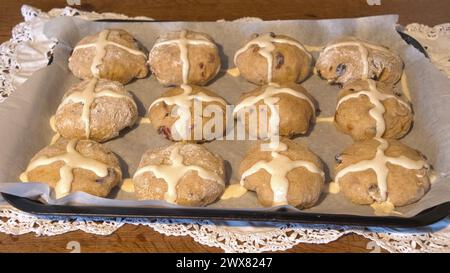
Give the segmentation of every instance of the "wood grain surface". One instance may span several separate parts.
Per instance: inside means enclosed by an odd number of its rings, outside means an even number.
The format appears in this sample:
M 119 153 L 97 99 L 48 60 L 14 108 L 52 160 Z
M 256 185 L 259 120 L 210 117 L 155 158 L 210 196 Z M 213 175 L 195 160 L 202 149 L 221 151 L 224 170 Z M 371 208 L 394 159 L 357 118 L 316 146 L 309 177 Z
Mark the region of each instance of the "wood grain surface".
M 113 12 L 125 14 L 131 16 L 145 16 L 161 20 L 191 20 L 204 21 L 222 19 L 231 20 L 247 16 L 258 17 L 268 20 L 283 19 L 311 19 L 334 18 L 346 18 L 385 14 L 399 14 L 399 23 L 405 25 L 409 23 L 417 22 L 431 26 L 450 21 L 450 0 L 444 0 L 268 0 L 264 1 L 248 0 L 187 0 L 183 1 L 165 0 L 129 0 L 125 1 L 109 0 L 80 0 L 82 5 L 75 7 L 83 10 L 101 12 Z M 29 0 L 25 1 L 7 0 L 1 0 L 0 5 L 2 12 L 0 19 L 0 43 L 10 38 L 11 27 L 24 20 L 19 12 L 22 4 L 32 5 L 46 11 L 52 8 L 61 8 L 67 6 L 67 0 Z M 378 2 L 382 5 L 369 5 L 368 2 Z
M 165 236 L 147 227 L 129 225 L 125 225 L 113 234 L 106 236 L 93 235 L 79 231 L 67 233 L 62 235 L 46 237 L 47 236 L 38 237 L 32 234 L 18 236 L 6 235 L 0 232 L 0 252 L 58 252 L 67 253 L 79 251 L 83 253 L 94 252 L 224 252 L 219 248 L 213 248 L 205 246 L 196 242 L 190 237 L 185 237 Z M 285 252 L 323 252 L 327 253 L 346 252 L 373 252 L 384 251 L 368 240 L 362 237 L 355 235 L 346 235 L 336 241 L 326 244 L 300 244 Z
M 128 0 L 124 1 L 110 0 L 81 0 L 81 6 L 73 6 L 79 9 L 90 11 L 122 13 L 131 16 L 146 16 L 161 20 L 189 20 L 206 21 L 222 19 L 230 20 L 247 16 L 260 18 L 268 20 L 279 19 L 303 19 L 346 18 L 385 14 L 400 14 L 399 22 L 403 25 L 413 22 L 417 22 L 431 26 L 442 23 L 450 22 L 450 0 L 379 0 L 382 5 L 370 5 L 366 2 L 377 2 L 377 0 L 269 0 L 265 1 L 247 0 L 232 0 L 222 1 L 192 0 L 179 1 L 159 0 L 150 1 L 142 0 Z M 110 236 L 98 236 L 78 231 L 50 237 L 38 237 L 32 234 L 18 236 L 6 235 L 0 232 L 0 252 L 65 252 L 78 251 L 78 245 L 81 252 L 222 252 L 219 248 L 207 247 L 196 242 L 191 237 L 176 237 L 162 235 L 147 227 L 126 225 Z M 0 17 L 0 43 L 10 39 L 12 27 L 24 20 L 19 12 L 22 4 L 32 5 L 46 11 L 52 8 L 61 8 L 67 6 L 67 0 L 30 0 L 26 1 L 6 0 L 0 0 L 0 9 L 3 13 Z M 346 235 L 334 242 L 320 245 L 310 244 L 299 244 L 286 252 L 360 252 L 383 251 L 372 244 L 369 240 L 357 235 Z

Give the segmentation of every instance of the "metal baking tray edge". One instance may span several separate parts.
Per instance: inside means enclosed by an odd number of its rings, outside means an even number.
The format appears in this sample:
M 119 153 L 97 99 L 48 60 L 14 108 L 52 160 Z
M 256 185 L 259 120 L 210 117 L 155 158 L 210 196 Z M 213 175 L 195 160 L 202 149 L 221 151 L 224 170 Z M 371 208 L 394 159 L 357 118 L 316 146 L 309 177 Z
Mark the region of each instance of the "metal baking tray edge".
M 446 217 L 450 210 L 450 202 L 441 204 L 432 208 L 426 210 L 413 217 L 406 218 L 402 217 L 384 216 L 363 216 L 339 214 L 328 214 L 306 213 L 283 209 L 275 211 L 255 211 L 231 209 L 209 209 L 201 210 L 189 208 L 162 208 L 140 207 L 123 207 L 89 206 L 51 205 L 44 204 L 38 201 L 13 195 L 2 193 L 3 198 L 10 204 L 16 208 L 22 211 L 33 214 L 51 216 L 99 217 L 160 218 L 186 219 L 207 220 L 238 221 L 290 222 L 294 223 L 317 224 L 351 225 L 360 226 L 415 227 L 428 225 L 438 221 Z
M 269 211 L 254 211 L 230 209 L 211 209 L 199 210 L 188 208 L 161 208 L 139 207 L 122 207 L 88 206 L 48 205 L 38 201 L 5 193 L 0 193 L 9 204 L 18 209 L 25 212 L 38 215 L 51 216 L 88 217 L 105 217 L 154 218 L 190 219 L 203 220 L 220 220 L 224 221 L 229 220 L 276 222 L 284 222 L 314 224 L 323 224 L 365 226 L 408 227 L 415 227 L 429 225 L 438 221 L 446 217 L 450 212 L 450 202 L 444 203 L 424 211 L 415 216 L 407 218 L 403 217 L 387 216 L 363 216 L 339 214 L 322 214 L 297 212 L 285 210 Z M 397 31 L 402 38 L 409 44 L 413 46 L 428 58 L 427 52 L 417 40 L 405 33 Z M 161 21 L 131 20 L 100 20 L 98 21 L 119 22 L 159 22 Z

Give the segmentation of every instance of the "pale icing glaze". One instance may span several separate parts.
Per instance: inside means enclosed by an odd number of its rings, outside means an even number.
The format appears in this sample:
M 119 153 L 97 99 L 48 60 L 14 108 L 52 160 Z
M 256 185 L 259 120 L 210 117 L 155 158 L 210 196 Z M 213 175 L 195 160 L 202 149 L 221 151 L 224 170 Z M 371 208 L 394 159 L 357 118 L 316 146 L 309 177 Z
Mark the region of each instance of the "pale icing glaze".
M 434 184 L 437 180 L 438 176 L 435 171 L 431 170 L 430 171 L 429 178 L 430 184 Z
M 275 206 L 288 204 L 287 197 L 289 185 L 289 181 L 287 175 L 289 172 L 297 168 L 304 168 L 313 173 L 318 174 L 324 179 L 324 175 L 323 171 L 311 162 L 300 160 L 292 160 L 287 156 L 281 154 L 280 152 L 288 150 L 287 144 L 281 143 L 275 147 L 270 144 L 273 149 L 271 153 L 272 160 L 268 161 L 263 160 L 258 162 L 253 165 L 242 174 L 240 184 L 244 186 L 246 178 L 262 170 L 266 171 L 271 175 L 270 184 L 273 194 L 273 199 L 272 206 Z
M 279 114 L 278 110 L 275 105 L 279 100 L 279 98 L 274 96 L 281 94 L 287 94 L 306 101 L 311 107 L 314 117 L 315 115 L 315 107 L 311 100 L 304 94 L 298 91 L 289 88 L 283 87 L 275 83 L 270 83 L 261 94 L 257 96 L 251 96 L 246 98 L 235 107 L 233 111 L 233 115 L 236 116 L 240 110 L 250 107 L 254 105 L 260 101 L 263 100 L 265 104 L 270 108 L 271 114 L 269 120 L 270 132 L 274 133 L 272 128 L 275 128 L 279 122 Z
M 337 185 L 337 183 L 332 181 L 332 182 L 329 183 L 328 190 L 329 193 L 336 194 L 340 192 L 340 188 L 338 183 Z
M 334 122 L 334 116 L 330 116 L 332 117 L 317 117 L 316 119 L 316 123 L 330 123 Z
M 122 184 L 120 188 L 121 188 L 122 191 L 129 193 L 131 193 L 135 191 L 134 187 L 134 183 L 133 179 L 129 178 L 125 179 L 124 179 Z
M 60 139 L 61 136 L 58 132 L 57 134 L 56 126 L 56 122 L 55 115 L 54 115 L 50 117 L 50 119 L 49 123 L 50 127 L 55 134 L 51 139 L 50 144 L 51 145 L 55 143 Z
M 346 46 L 356 46 L 358 49 L 360 53 L 363 71 L 362 76 L 363 80 L 368 78 L 369 68 L 369 61 L 368 57 L 369 53 L 368 49 L 372 49 L 391 53 L 387 48 L 375 45 L 365 42 L 354 39 L 355 40 L 336 43 L 328 46 L 323 49 L 323 53 L 325 53 L 330 50 L 336 48 Z
M 364 90 L 355 93 L 349 94 L 345 96 L 339 100 L 336 107 L 336 111 L 338 111 L 340 105 L 346 101 L 355 98 L 357 98 L 362 95 L 366 96 L 374 106 L 369 111 L 370 116 L 376 121 L 376 137 L 382 137 L 385 131 L 385 121 L 383 116 L 385 112 L 385 108 L 381 101 L 389 99 L 395 99 L 399 103 L 406 107 L 411 112 L 411 108 L 409 104 L 401 100 L 397 97 L 393 95 L 387 94 L 382 93 L 377 90 L 375 81 L 368 79 L 367 81 L 369 85 L 369 91 Z
M 138 169 L 132 178 L 134 179 L 140 175 L 149 172 L 157 179 L 163 179 L 167 185 L 167 190 L 164 196 L 164 200 L 171 203 L 176 203 L 177 197 L 177 186 L 179 181 L 189 172 L 193 171 L 197 173 L 197 175 L 203 179 L 217 182 L 219 184 L 224 186 L 225 184 L 222 178 L 217 174 L 215 172 L 209 171 L 199 166 L 193 165 L 185 165 L 183 162 L 184 158 L 180 153 L 180 146 L 176 146 L 171 150 L 170 157 L 171 165 L 148 165 Z
M 258 36 L 250 41 L 242 48 L 237 51 L 234 56 L 234 63 L 236 66 L 236 61 L 238 56 L 250 48 L 251 46 L 256 45 L 259 47 L 258 53 L 266 59 L 267 65 L 267 79 L 268 83 L 272 82 L 272 77 L 273 57 L 272 53 L 275 49 L 275 43 L 288 44 L 296 47 L 303 51 L 308 57 L 311 61 L 312 57 L 311 54 L 307 51 L 303 45 L 298 42 L 288 39 L 272 37 L 270 33 L 266 33 Z
M 61 137 L 62 136 L 58 133 L 56 133 L 52 138 L 50 142 L 50 145 L 55 144 Z
M 49 123 L 50 127 L 52 130 L 52 131 L 57 132 L 56 128 L 56 124 L 55 126 L 56 122 L 55 115 L 51 116 Z
M 77 151 L 76 150 L 77 140 L 70 140 L 66 147 L 66 153 L 52 157 L 42 156 L 30 162 L 25 172 L 21 174 L 20 178 L 22 182 L 29 182 L 27 175 L 27 173 L 38 167 L 48 165 L 58 161 L 63 161 L 64 165 L 59 169 L 60 178 L 55 187 L 56 198 L 60 198 L 65 196 L 71 192 L 71 185 L 74 178 L 73 175 L 73 169 L 80 168 L 94 172 L 99 177 L 106 177 L 108 174 L 108 170 L 109 166 L 99 161 L 84 156 Z
M 161 46 L 174 44 L 178 46 L 180 53 L 180 58 L 182 65 L 182 80 L 184 84 L 188 83 L 190 65 L 188 55 L 188 46 L 192 45 L 196 46 L 197 45 L 204 45 L 212 47 L 217 47 L 214 43 L 208 40 L 207 38 L 200 35 L 196 35 L 201 39 L 191 39 L 186 37 L 187 32 L 186 30 L 182 30 L 178 39 L 172 39 L 158 42 L 154 45 L 153 49 Z
M 307 45 L 303 45 L 305 49 L 309 52 L 319 52 L 323 50 L 325 48 L 322 46 L 315 46 Z
M 226 71 L 226 73 L 233 77 L 238 77 L 240 74 L 240 72 L 238 68 L 236 67 L 232 68 L 231 68 Z
M 137 109 L 137 107 L 133 99 L 126 95 L 117 93 L 111 90 L 102 90 L 97 92 L 95 91 L 97 87 L 98 79 L 94 78 L 89 81 L 89 82 L 85 88 L 81 91 L 77 91 L 72 93 L 64 99 L 60 106 L 59 106 L 58 110 L 65 105 L 69 103 L 82 103 L 83 105 L 81 120 L 83 121 L 85 128 L 85 135 L 88 140 L 90 136 L 90 115 L 91 109 L 90 109 L 96 98 L 103 97 L 124 98 L 129 100 Z M 98 88 L 105 89 L 113 89 L 116 88 L 112 85 L 105 85 Z
M 395 207 L 391 202 L 387 201 L 379 203 L 380 202 L 375 202 L 370 206 L 373 208 L 375 215 L 380 216 L 384 216 L 394 214 L 398 215 L 402 215 L 402 213 L 395 211 Z
M 147 117 L 139 117 L 138 122 L 137 122 L 139 125 L 144 124 L 151 124 L 151 122 L 149 118 Z
M 335 176 L 335 180 L 336 186 L 339 186 L 339 180 L 346 175 L 350 173 L 356 172 L 360 172 L 368 170 L 372 170 L 376 175 L 378 187 L 380 195 L 381 201 L 388 201 L 387 190 L 387 179 L 389 171 L 387 164 L 388 163 L 400 166 L 406 169 L 419 170 L 423 168 L 429 169 L 429 165 L 425 161 L 421 160 L 416 161 L 408 158 L 404 156 L 394 157 L 390 157 L 385 155 L 385 150 L 389 147 L 389 143 L 385 139 L 379 138 L 375 138 L 380 144 L 377 148 L 374 158 L 367 160 L 363 160 L 357 163 L 348 166 L 337 172 Z
M 409 101 L 411 101 L 411 94 L 408 85 L 407 81 L 407 77 L 405 71 L 403 71 L 401 79 L 401 83 L 402 91 L 405 96 L 408 100 Z
M 223 200 L 225 200 L 233 198 L 238 198 L 245 194 L 247 191 L 247 189 L 240 184 L 232 184 L 227 187 L 224 192 L 220 199 Z
M 191 131 L 186 124 L 190 124 L 191 114 L 190 108 L 193 106 L 193 102 L 194 100 L 202 102 L 218 102 L 226 106 L 226 102 L 222 98 L 210 96 L 204 93 L 200 92 L 196 94 L 192 94 L 192 87 L 183 83 L 180 87 L 184 90 L 182 93 L 178 95 L 167 97 L 163 97 L 156 100 L 151 104 L 147 112 L 150 113 L 151 108 L 159 103 L 163 102 L 167 105 L 174 105 L 178 106 L 176 113 L 179 117 L 174 123 L 171 128 L 172 132 L 177 132 L 182 139 L 188 139 Z
M 103 63 L 103 59 L 107 52 L 106 47 L 110 45 L 114 46 L 126 51 L 131 54 L 136 55 L 140 55 L 147 58 L 146 54 L 138 50 L 132 49 L 117 43 L 108 40 L 108 36 L 111 30 L 105 30 L 101 31 L 98 35 L 98 39 L 94 43 L 90 43 L 76 46 L 73 51 L 86 48 L 95 47 L 95 52 L 90 69 L 93 76 L 99 78 L 99 66 Z
M 318 75 L 317 69 L 314 65 L 313 70 L 313 75 Z

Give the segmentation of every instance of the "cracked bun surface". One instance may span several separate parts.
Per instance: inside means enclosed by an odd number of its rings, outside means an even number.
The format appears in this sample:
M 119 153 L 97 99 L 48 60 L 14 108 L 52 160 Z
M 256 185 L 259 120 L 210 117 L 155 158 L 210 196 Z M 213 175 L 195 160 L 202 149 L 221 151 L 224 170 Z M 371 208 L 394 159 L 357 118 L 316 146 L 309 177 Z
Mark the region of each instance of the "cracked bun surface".
M 107 197 L 112 189 L 122 181 L 122 174 L 118 159 L 114 153 L 103 145 L 91 140 L 68 140 L 61 138 L 54 144 L 48 146 L 39 151 L 31 160 L 26 171 L 21 176 L 22 182 L 41 182 L 49 185 L 56 192 L 56 198 L 60 198 L 70 193 L 80 191 L 101 197 Z
M 260 85 L 268 84 L 272 82 L 279 83 L 289 83 L 300 82 L 304 80 L 310 75 L 312 67 L 312 58 L 310 53 L 296 40 L 288 36 L 282 35 L 277 35 L 273 33 L 267 33 L 263 34 L 254 34 L 248 42 L 240 49 L 236 53 L 234 57 L 234 62 L 240 73 L 240 75 L 248 81 Z
M 149 108 L 148 113 L 152 126 L 168 139 L 175 141 L 190 141 L 197 142 L 210 141 L 216 138 L 224 135 L 225 129 L 226 105 L 226 101 L 213 92 L 202 87 L 190 85 L 181 85 L 181 86 L 169 89 L 162 94 L 160 98 L 154 101 Z M 211 115 L 206 113 L 211 111 Z
M 133 126 L 138 118 L 138 109 L 131 94 L 118 82 L 101 79 L 91 79 L 82 82 L 71 87 L 65 95 L 55 115 L 55 128 L 57 132 L 65 138 L 72 139 L 91 139 L 99 142 L 103 142 L 118 136 L 120 131 L 127 127 Z
M 354 143 L 348 147 L 340 154 L 336 156 L 338 163 L 335 167 L 335 182 L 337 182 L 341 191 L 344 196 L 356 204 L 368 205 L 378 202 L 390 202 L 396 207 L 405 206 L 413 203 L 421 199 L 430 188 L 430 166 L 426 163 L 426 159 L 421 153 L 402 143 L 396 140 L 373 139 Z
M 324 183 L 324 174 L 322 170 L 322 165 L 318 157 L 305 146 L 288 139 L 282 139 L 277 148 L 272 150 L 264 150 L 260 147 L 261 142 L 253 146 L 247 153 L 240 165 L 241 184 L 247 189 L 256 192 L 259 202 L 264 206 L 268 207 L 288 204 L 300 209 L 307 208 L 314 206 L 318 201 L 322 191 Z
M 159 37 L 149 54 L 149 62 L 152 72 L 160 83 L 167 86 L 184 84 L 205 85 L 215 77 L 220 70 L 221 65 L 221 61 L 218 48 L 211 37 L 204 33 L 197 32 L 186 30 L 181 30 L 167 33 Z
M 112 80 L 125 84 L 136 78 L 144 78 L 148 75 L 147 55 L 133 36 L 125 30 L 117 29 L 106 29 L 96 34 L 87 36 L 80 41 L 75 47 L 69 60 L 69 68 L 76 77 L 83 79 L 99 78 Z
M 403 61 L 399 56 L 388 48 L 351 37 L 346 37 L 330 43 L 322 50 L 316 62 L 316 69 L 318 74 L 323 78 L 329 81 L 330 83 L 345 84 L 351 81 L 361 79 L 371 79 L 388 84 L 394 84 L 400 80 L 403 70 Z
M 358 80 L 345 85 L 340 91 L 338 95 L 338 101 L 335 116 L 335 124 L 339 131 L 349 135 L 356 141 L 365 140 L 375 137 L 391 138 L 396 139 L 401 138 L 409 132 L 413 122 L 413 113 L 409 102 L 402 98 L 402 95 L 394 92 L 393 86 L 369 80 Z
M 133 178 L 136 195 L 141 200 L 162 200 L 184 206 L 205 206 L 213 202 L 219 198 L 223 192 L 225 187 L 225 170 L 223 158 L 209 151 L 202 146 L 196 144 L 182 143 L 176 143 L 170 146 L 147 151 L 143 155 L 138 169 Z
M 271 84 L 258 87 L 252 91 L 242 94 L 239 102 L 234 111 L 236 118 L 240 120 L 245 119 L 245 124 L 247 132 L 255 134 L 262 140 L 274 134 L 287 137 L 304 134 L 309 130 L 311 122 L 314 122 L 315 112 L 315 102 L 311 95 L 300 85 L 293 83 L 281 85 Z M 250 124 L 255 119 L 257 123 L 258 132 L 249 132 Z M 279 132 L 272 132 L 273 129 L 271 124 L 275 124 L 279 118 Z M 272 117 L 272 111 L 276 115 Z

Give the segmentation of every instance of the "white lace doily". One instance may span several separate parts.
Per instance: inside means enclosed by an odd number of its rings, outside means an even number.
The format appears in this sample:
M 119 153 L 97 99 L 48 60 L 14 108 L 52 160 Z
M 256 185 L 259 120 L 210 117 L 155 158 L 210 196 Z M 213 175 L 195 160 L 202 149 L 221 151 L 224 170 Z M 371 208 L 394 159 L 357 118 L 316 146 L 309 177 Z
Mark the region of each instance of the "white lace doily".
M 35 216 L 9 208 L 0 209 L 0 232 L 16 235 L 31 233 L 41 236 L 51 236 L 77 230 L 100 235 L 111 234 L 125 224 L 148 226 L 158 232 L 170 236 L 191 236 L 195 241 L 208 246 L 219 247 L 228 252 L 258 252 L 286 250 L 299 243 L 308 243 L 321 244 L 333 241 L 348 233 L 355 233 L 371 240 L 367 248 L 376 252 L 380 247 L 392 252 L 450 252 L 450 217 L 431 226 L 415 229 L 368 228 L 325 225 L 278 224 L 232 222 L 221 222 L 159 219 L 155 220 L 128 218 L 88 218 L 76 217 L 72 218 Z M 12 39 L 0 45 L 0 102 L 4 100 L 36 70 L 47 65 L 56 41 L 47 39 L 42 33 L 42 27 L 47 20 L 59 16 L 76 16 L 90 20 L 98 19 L 129 18 L 122 14 L 85 12 L 71 8 L 54 9 L 46 13 L 32 7 L 24 5 L 21 10 L 25 20 L 12 30 Z M 445 24 L 431 28 L 416 23 L 406 26 L 405 31 L 427 47 L 432 62 L 440 69 L 450 75 L 450 24 Z M 151 19 L 143 17 L 135 17 L 139 19 Z
M 434 65 L 438 68 L 445 73 L 450 76 L 450 23 L 443 24 L 432 27 L 416 23 L 406 25 L 404 32 L 412 36 L 421 43 L 427 51 Z

